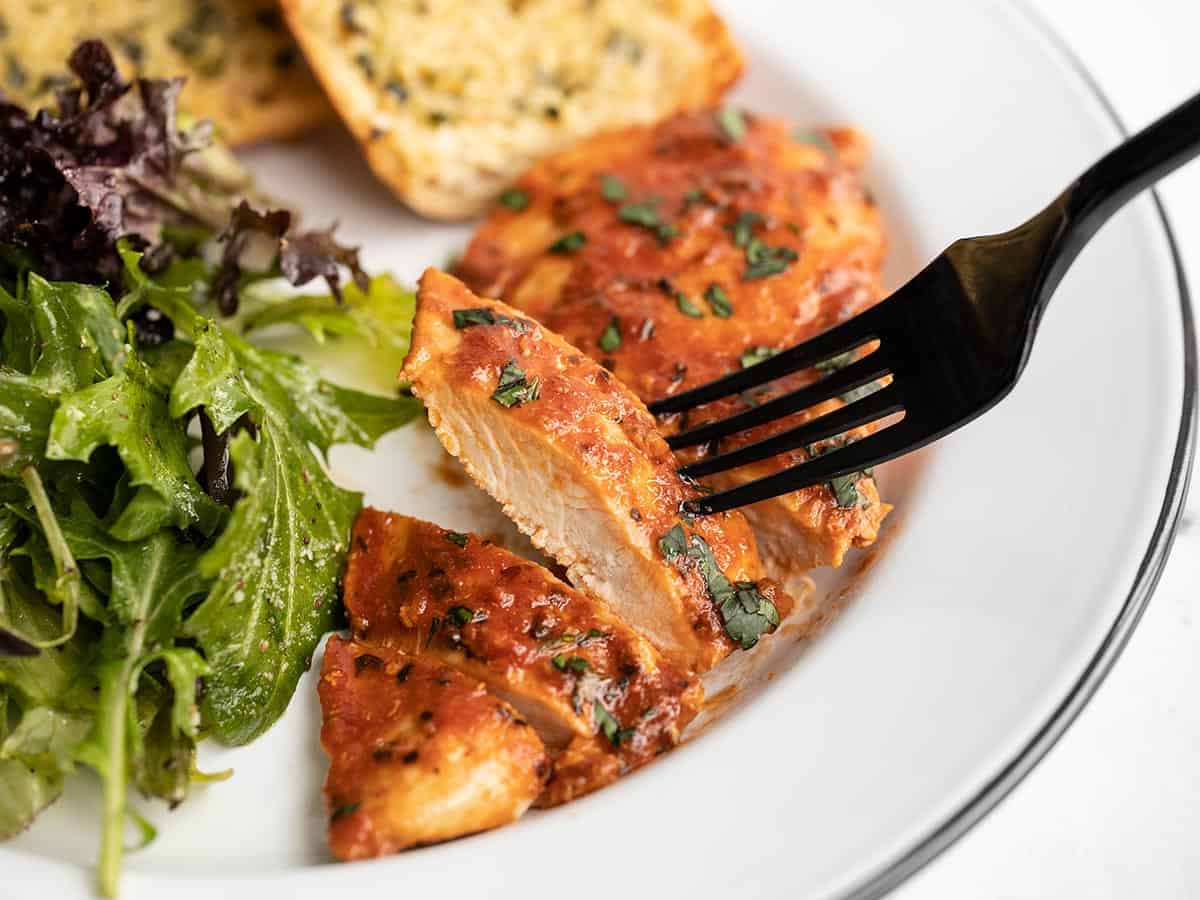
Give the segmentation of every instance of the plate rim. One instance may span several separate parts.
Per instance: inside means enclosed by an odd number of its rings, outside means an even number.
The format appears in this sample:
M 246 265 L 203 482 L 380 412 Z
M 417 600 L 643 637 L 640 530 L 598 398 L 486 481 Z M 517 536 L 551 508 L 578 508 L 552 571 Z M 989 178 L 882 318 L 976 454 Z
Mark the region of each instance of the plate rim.
M 833 900 L 876 900 L 888 894 L 941 855 L 993 811 L 1031 773 L 1074 722 L 1108 676 L 1144 614 L 1172 549 L 1187 493 L 1196 452 L 1198 382 L 1196 329 L 1188 281 L 1173 227 L 1157 190 L 1147 192 L 1164 233 L 1178 292 L 1183 343 L 1183 391 L 1180 421 L 1166 490 L 1148 547 L 1141 559 L 1133 585 L 1105 637 L 1068 692 L 1032 736 L 977 792 L 907 849 L 836 896 Z M 1028 0 L 1009 0 L 1030 27 L 1050 44 L 1094 99 L 1123 139 L 1132 134 L 1098 80 L 1063 34 Z
M 1141 556 L 1133 582 L 1102 640 L 1062 698 L 1022 745 L 1005 761 L 992 767 L 995 772 L 965 800 L 944 814 L 922 834 L 914 838 L 885 861 L 860 872 L 844 888 L 829 895 L 832 900 L 874 900 L 890 893 L 934 860 L 978 824 L 1028 776 L 1073 723 L 1111 671 L 1147 608 L 1172 548 L 1188 488 L 1197 445 L 1198 366 L 1195 324 L 1188 282 L 1172 224 L 1156 191 L 1149 192 L 1156 218 L 1161 224 L 1178 296 L 1183 347 L 1183 377 L 1180 419 L 1165 490 L 1147 547 Z M 1065 65 L 1064 78 L 1077 77 L 1079 86 L 1096 100 L 1102 114 L 1122 137 L 1130 132 L 1090 70 L 1056 27 L 1028 0 L 1009 0 L 1006 4 L 1035 38 L 1041 38 Z M 62 861 L 41 860 L 49 875 Z M 208 883 L 220 890 L 222 878 Z M 1147 234 L 1158 231 L 1152 225 Z

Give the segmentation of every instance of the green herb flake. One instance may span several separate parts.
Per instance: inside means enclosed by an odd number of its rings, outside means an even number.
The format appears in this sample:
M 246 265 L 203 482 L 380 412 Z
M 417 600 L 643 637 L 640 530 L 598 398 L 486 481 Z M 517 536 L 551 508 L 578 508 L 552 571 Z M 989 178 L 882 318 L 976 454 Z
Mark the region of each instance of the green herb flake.
M 675 524 L 659 541 L 659 547 L 665 559 L 670 563 L 686 553 L 687 547 L 687 537 L 681 525 Z
M 330 821 L 333 822 L 357 812 L 361 806 L 361 802 L 353 802 L 355 803 L 343 804 L 338 806 L 333 809 L 330 816 Z
M 618 209 L 618 217 L 621 221 L 649 228 L 656 228 L 660 223 L 656 207 L 653 202 L 625 204 Z
M 883 386 L 877 381 L 872 381 L 849 390 L 839 395 L 839 397 L 844 403 L 848 405 L 858 401 L 874 393 Z
M 495 324 L 495 317 L 492 311 L 486 308 L 472 308 L 468 309 L 457 309 L 453 311 L 453 323 L 456 329 L 460 330 L 478 325 L 490 325 Z
M 447 613 L 448 617 L 457 625 L 461 627 L 473 621 L 475 617 L 475 611 L 467 607 L 461 605 L 457 605 L 450 608 Z
M 601 350 L 607 353 L 615 352 L 622 345 L 622 339 L 618 319 L 613 317 L 603 331 L 599 339 L 598 344 Z
M 469 536 L 464 533 L 450 531 L 445 533 L 445 539 L 461 548 L 465 548 L 468 544 Z
M 790 248 L 784 246 L 770 247 L 759 239 L 753 237 L 746 247 L 747 267 L 743 274 L 743 280 L 753 280 L 765 278 L 783 272 L 798 259 L 798 253 Z
M 744 117 L 740 111 L 732 107 L 725 107 L 716 114 L 716 122 L 723 135 L 732 143 L 739 143 L 746 134 L 746 123 Z
M 854 359 L 854 351 L 847 351 L 835 356 L 819 361 L 814 364 L 814 368 L 819 372 L 825 375 L 831 374 L 848 366 Z
M 691 188 L 683 196 L 683 211 L 685 212 L 693 205 L 704 201 L 705 197 L 705 192 L 699 188 Z
M 492 395 L 492 399 L 504 407 L 509 408 L 536 400 L 540 395 L 540 380 L 536 378 L 528 381 L 525 373 L 514 360 L 509 359 L 505 364 L 501 372 L 497 386 Z
M 818 148 L 831 158 L 836 158 L 837 152 L 835 145 L 829 136 L 822 132 L 811 130 L 798 130 L 793 133 L 793 139 L 799 143 L 811 145 Z
M 548 252 L 558 254 L 566 254 L 574 252 L 586 244 L 586 235 L 580 231 L 574 231 L 562 236 L 549 245 Z
M 553 666 L 560 671 L 569 672 L 576 674 L 583 674 L 591 670 L 590 664 L 585 658 L 577 656 L 568 656 L 565 654 L 556 654 L 551 661 Z
M 676 291 L 674 296 L 678 309 L 684 314 L 693 318 L 703 318 L 704 313 L 686 294 L 681 291 Z
M 500 204 L 506 208 L 515 212 L 519 212 L 524 210 L 530 205 L 531 199 L 527 191 L 517 188 L 507 188 L 499 196 L 498 200 Z
M 846 509 L 857 507 L 865 507 L 869 505 L 869 499 L 858 490 L 858 484 L 865 478 L 873 478 L 873 471 L 868 469 L 835 477 L 827 483 L 830 490 L 833 494 L 838 507 Z M 845 445 L 847 441 L 841 437 L 825 443 L 806 447 L 810 459 L 831 451 Z
M 705 299 L 709 305 L 713 315 L 719 318 L 729 318 L 732 314 L 733 310 L 731 302 L 727 294 L 720 284 L 714 282 L 708 286 L 704 294 Z
M 621 739 L 620 734 L 621 730 L 619 722 L 602 704 L 599 700 L 593 700 L 593 719 L 598 731 L 614 744 L 618 745 Z
M 601 176 L 601 193 L 604 198 L 611 202 L 619 202 L 625 199 L 627 192 L 626 187 L 623 181 L 615 176 L 608 174 Z
M 686 565 L 695 565 L 698 569 L 710 598 L 719 610 L 727 635 L 744 649 L 752 648 L 763 635 L 774 629 L 780 622 L 777 608 L 761 593 L 753 582 L 731 583 L 719 567 L 708 543 L 699 534 L 686 535 L 681 526 L 677 524 L 660 541 L 660 546 L 666 559 L 682 569 Z
M 521 335 L 528 333 L 529 327 L 527 321 L 496 314 L 488 308 L 470 308 L 453 310 L 453 323 L 456 329 L 460 330 L 475 326 L 500 324 L 506 326 L 516 334 Z
M 662 221 L 657 210 L 657 199 L 651 199 L 646 202 L 625 204 L 618 209 L 618 217 L 621 221 L 642 227 L 653 232 L 661 243 L 665 244 L 678 235 L 679 231 L 675 225 Z
M 767 346 L 756 346 L 745 349 L 740 357 L 741 368 L 745 369 L 764 361 L 779 353 L 777 349 Z
M 732 224 L 726 227 L 731 232 L 734 245 L 744 249 L 752 240 L 755 227 L 763 222 L 764 218 L 760 213 L 753 211 L 743 211 Z
M 857 472 L 831 479 L 829 485 L 839 508 L 850 508 L 862 505 L 863 501 L 857 489 L 857 483 L 862 474 Z

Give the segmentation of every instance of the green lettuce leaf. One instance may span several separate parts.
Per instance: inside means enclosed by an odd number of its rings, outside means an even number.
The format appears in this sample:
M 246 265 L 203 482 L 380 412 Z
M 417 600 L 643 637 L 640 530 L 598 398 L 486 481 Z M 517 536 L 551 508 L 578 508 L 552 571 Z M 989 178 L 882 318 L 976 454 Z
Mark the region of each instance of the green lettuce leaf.
M 289 297 L 281 299 L 260 299 L 258 303 L 248 303 L 242 321 L 243 333 L 261 333 L 265 339 L 272 326 L 295 325 L 305 329 L 315 344 L 302 350 L 305 357 L 319 364 L 336 364 L 340 377 L 365 388 L 393 394 L 397 387 L 397 376 L 409 348 L 416 295 L 387 274 L 371 278 L 368 291 L 363 292 L 353 283 L 346 286 L 342 304 L 331 295 Z
M 41 462 L 57 398 L 118 372 L 126 356 L 124 344 L 125 330 L 116 317 L 112 302 L 101 289 L 86 285 L 48 282 L 31 272 L 23 298 L 19 300 L 0 289 L 0 310 L 5 317 L 4 364 L 0 366 L 0 438 L 15 442 L 14 452 L 0 456 L 0 474 Z
M 215 735 L 229 743 L 245 743 L 265 731 L 283 711 L 321 636 L 333 627 L 337 585 L 351 522 L 361 503 L 359 495 L 340 489 L 330 480 L 318 455 L 335 442 L 373 443 L 380 435 L 408 421 L 416 412 L 414 400 L 373 396 L 332 386 L 296 357 L 259 348 L 199 317 L 191 324 L 196 349 L 172 390 L 171 409 L 175 416 L 201 406 L 219 434 L 245 419 L 250 424 L 229 442 L 237 489 L 242 492 L 231 519 L 201 563 L 201 571 L 217 580 L 210 593 L 186 624 L 186 632 L 198 641 L 214 669 L 207 681 L 204 711 Z
M 192 677 L 173 678 L 172 663 L 181 616 L 189 599 L 203 592 L 207 583 L 198 566 L 199 551 L 165 528 L 138 542 L 121 542 L 106 532 L 81 502 L 61 522 L 63 533 L 77 559 L 106 559 L 111 567 L 112 581 L 109 610 L 114 622 L 105 629 L 99 643 L 99 663 L 94 667 L 100 690 L 93 728 L 76 752 L 77 758 L 94 768 L 104 781 L 104 807 L 100 862 L 100 882 L 105 895 L 115 895 L 123 854 L 129 778 L 145 761 L 145 739 L 134 700 L 145 668 L 156 661 L 163 661 L 170 684 L 179 694 L 170 706 L 175 716 L 178 704 L 190 709 L 195 706 L 195 678 L 205 671 L 202 663 L 177 671 L 192 672 Z M 182 651 L 195 658 L 193 650 Z
M 203 492 L 189 466 L 186 434 L 168 412 L 168 396 L 140 361 L 130 360 L 117 375 L 63 397 L 53 417 L 45 452 L 48 459 L 87 461 L 97 446 L 113 445 L 130 473 L 130 484 L 139 488 L 128 508 L 110 529 L 116 537 L 127 540 L 137 540 L 168 524 L 182 528 L 195 523 L 204 534 L 211 534 L 222 518 L 222 509 Z

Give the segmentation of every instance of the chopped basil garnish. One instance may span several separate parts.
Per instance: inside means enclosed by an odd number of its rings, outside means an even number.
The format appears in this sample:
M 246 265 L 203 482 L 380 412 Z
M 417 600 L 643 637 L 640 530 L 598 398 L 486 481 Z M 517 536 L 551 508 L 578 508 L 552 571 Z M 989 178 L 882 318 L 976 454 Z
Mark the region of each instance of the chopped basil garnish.
M 525 320 L 511 318 L 506 316 L 494 314 L 492 310 L 484 308 L 453 310 L 453 321 L 455 328 L 460 330 L 474 326 L 483 325 L 501 324 L 509 327 L 511 331 L 519 335 L 528 333 L 529 325 Z
M 601 177 L 601 192 L 603 197 L 610 202 L 618 202 L 624 199 L 626 195 L 626 188 L 624 182 L 615 176 L 606 174 Z
M 530 197 L 527 191 L 516 188 L 508 188 L 499 195 L 499 201 L 502 206 L 514 211 L 521 211 L 527 208 L 530 203 Z
M 580 231 L 575 231 L 562 236 L 555 241 L 548 247 L 548 251 L 552 253 L 562 254 L 571 253 L 577 250 L 586 243 L 586 236 Z
M 830 157 L 836 157 L 836 148 L 831 140 L 826 134 L 816 131 L 797 130 L 793 135 L 794 140 L 800 143 L 813 145 L 820 149 Z
M 656 228 L 661 224 L 658 215 L 655 202 L 644 202 L 642 203 L 631 203 L 622 205 L 618 211 L 618 218 L 622 221 L 648 228 Z
M 732 587 L 732 593 L 719 605 L 727 634 L 745 649 L 753 647 L 763 635 L 778 626 L 780 619 L 775 605 L 761 594 L 754 582 L 736 582 Z
M 634 729 L 621 729 L 619 723 L 607 709 L 597 700 L 593 700 L 593 720 L 598 730 L 615 746 L 632 737 Z
M 846 367 L 853 361 L 854 355 L 854 351 L 847 351 L 845 352 L 818 362 L 814 364 L 814 368 L 823 374 L 827 375 L 837 371 Z
M 777 354 L 779 351 L 774 348 L 766 346 L 755 346 L 747 349 L 741 354 L 740 361 L 742 368 L 748 368 L 764 361 Z
M 678 234 L 678 230 L 674 225 L 662 221 L 658 215 L 656 199 L 639 203 L 628 203 L 621 206 L 618 210 L 618 218 L 624 222 L 640 226 L 654 232 L 660 241 L 665 244 Z
M 687 537 L 681 525 L 675 524 L 659 541 L 659 548 L 667 562 L 672 562 L 677 558 L 685 554 L 687 549 Z
M 746 125 L 744 117 L 737 109 L 730 107 L 725 107 L 716 114 L 716 120 L 717 124 L 726 138 L 733 143 L 739 143 L 746 133 Z
M 336 807 L 332 810 L 330 817 L 330 821 L 336 821 L 357 811 L 361 807 L 361 802 L 355 802 L 353 803 L 343 804 Z
M 681 291 L 675 291 L 675 295 L 676 304 L 679 310 L 686 315 L 693 318 L 702 318 L 704 314 L 700 308 L 696 306 L 688 296 Z
M 590 664 L 585 658 L 577 656 L 567 656 L 564 654 L 558 654 L 551 659 L 553 666 L 557 669 L 565 672 L 569 671 L 578 674 L 582 674 L 590 671 Z
M 872 381 L 849 390 L 839 395 L 841 400 L 848 405 L 864 398 L 872 394 L 876 391 L 880 389 L 882 385 L 877 381 Z
M 761 637 L 779 624 L 779 614 L 774 604 L 761 594 L 753 582 L 731 583 L 720 569 L 707 542 L 697 534 L 692 534 L 689 540 L 681 525 L 676 524 L 659 540 L 659 546 L 666 560 L 677 565 L 685 558 L 696 562 L 709 596 L 720 612 L 726 632 L 730 638 L 746 649 L 753 647 Z
M 687 191 L 683 197 L 683 211 L 686 212 L 694 204 L 701 202 L 705 199 L 705 192 L 699 188 L 694 188 Z
M 873 478 L 873 470 L 867 469 L 832 478 L 827 484 L 839 508 L 867 507 L 870 502 L 858 489 L 858 483 L 865 478 Z M 843 438 L 838 438 L 823 444 L 806 446 L 809 457 L 814 458 L 844 445 L 848 442 Z
M 860 472 L 856 472 L 834 478 L 829 481 L 829 485 L 839 508 L 848 508 L 867 505 L 857 489 L 857 484 L 864 474 Z
M 472 308 L 470 309 L 457 309 L 453 311 L 453 321 L 455 328 L 460 330 L 477 325 L 490 325 L 495 324 L 495 318 L 493 313 L 490 309 L 482 308 Z
M 622 339 L 619 327 L 619 320 L 615 317 L 613 317 L 603 331 L 599 339 L 599 345 L 600 349 L 607 353 L 615 352 L 621 345 Z
M 745 248 L 747 267 L 743 275 L 743 280 L 752 280 L 764 278 L 785 271 L 790 264 L 798 259 L 798 254 L 790 248 L 783 246 L 772 247 L 757 238 L 752 238 Z
M 763 222 L 763 217 L 760 213 L 753 211 L 744 211 L 738 217 L 733 224 L 726 227 L 731 233 L 735 245 L 743 248 L 747 246 L 753 237 L 753 229 Z
M 445 537 L 450 542 L 455 544 L 461 548 L 465 548 L 467 545 L 469 537 L 467 534 L 455 532 L 446 532 Z
M 457 605 L 448 609 L 448 615 L 452 621 L 460 627 L 473 621 L 475 617 L 475 611 L 465 606 Z
M 709 305 L 714 316 L 721 318 L 729 318 L 733 311 L 731 301 L 723 288 L 719 284 L 714 282 L 706 290 L 704 296 Z
M 854 360 L 854 351 L 846 351 L 846 352 L 819 362 L 813 366 L 824 375 L 831 374 L 850 365 Z M 839 395 L 844 403 L 849 404 L 868 396 L 882 387 L 879 381 L 872 381 L 849 390 Z
M 506 408 L 517 406 L 537 399 L 540 394 L 540 380 L 535 378 L 528 382 L 525 373 L 514 360 L 509 360 L 502 369 L 497 386 L 491 398 Z

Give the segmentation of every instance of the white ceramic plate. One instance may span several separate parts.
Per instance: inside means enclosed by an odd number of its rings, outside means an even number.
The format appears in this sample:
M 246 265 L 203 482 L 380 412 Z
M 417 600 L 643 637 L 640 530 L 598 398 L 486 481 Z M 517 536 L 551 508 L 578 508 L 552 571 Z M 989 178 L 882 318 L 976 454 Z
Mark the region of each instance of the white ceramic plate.
M 831 629 L 807 646 L 777 635 L 760 685 L 746 690 L 713 727 L 660 762 L 591 797 L 500 831 L 367 864 L 333 866 L 324 852 L 314 680 L 306 679 L 284 721 L 253 747 L 232 751 L 207 748 L 206 768 L 235 767 L 233 780 L 203 789 L 175 814 L 152 809 L 162 835 L 153 848 L 129 857 L 124 896 L 130 900 L 352 896 L 381 888 L 411 896 L 629 896 L 872 897 L 884 892 L 969 827 L 1027 772 L 1072 719 L 1113 661 L 1149 596 L 1169 543 L 1190 459 L 1195 380 L 1189 312 L 1165 221 L 1149 196 L 1119 215 L 1084 253 L 1052 302 L 1024 380 L 1001 407 L 919 459 L 901 462 L 884 472 L 885 492 L 897 506 L 867 573 L 860 557 L 824 587 L 856 596 Z M 731 3 L 723 4 L 751 61 L 738 96 L 750 106 L 807 122 L 844 121 L 865 127 L 877 144 L 868 179 L 887 215 L 892 243 L 890 282 L 897 285 L 956 236 L 1007 228 L 1033 212 L 1121 135 L 1102 99 L 1052 36 L 1020 7 L 998 2 Z M 373 265 L 412 278 L 462 244 L 468 229 L 428 225 L 405 214 L 371 178 L 340 132 L 251 156 L 268 188 L 292 200 L 315 222 L 336 216 Z M 493 528 L 499 516 L 487 500 L 429 477 L 441 451 L 419 424 L 391 436 L 374 452 L 336 452 L 333 466 L 375 503 L 458 527 Z M 22 838 L 0 851 L 0 894 L 7 898 L 91 896 L 95 789 L 84 781 Z

